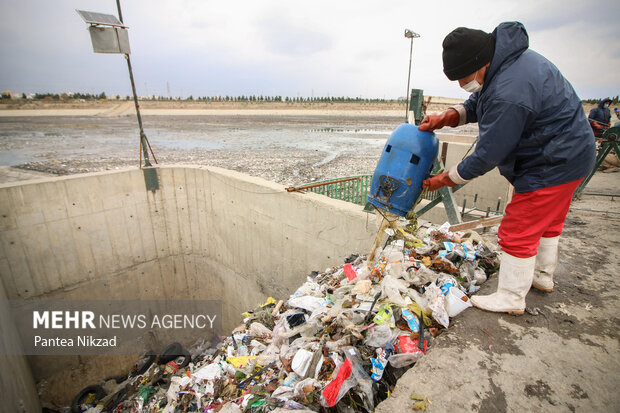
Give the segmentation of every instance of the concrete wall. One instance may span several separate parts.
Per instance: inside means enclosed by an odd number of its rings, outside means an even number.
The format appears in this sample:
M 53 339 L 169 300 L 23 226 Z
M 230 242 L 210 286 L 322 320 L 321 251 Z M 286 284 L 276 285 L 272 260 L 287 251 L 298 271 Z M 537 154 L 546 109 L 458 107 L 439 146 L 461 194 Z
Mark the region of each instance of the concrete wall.
M 0 186 L 0 278 L 9 299 L 217 299 L 223 302 L 223 329 L 229 332 L 241 319 L 241 313 L 262 303 L 267 295 L 285 299 L 303 282 L 310 271 L 341 264 L 345 256 L 353 252 L 367 253 L 377 230 L 375 215 L 363 213 L 362 207 L 311 193 L 287 193 L 282 185 L 219 168 L 183 167 L 158 167 L 159 191 L 147 191 L 142 170 L 132 170 L 81 175 Z M 62 368 L 79 368 L 84 359 L 70 358 L 30 357 L 35 379 L 48 378 Z M 100 378 L 108 375 L 99 370 Z
M 21 344 L 17 335 L 10 333 L 15 331 L 15 326 L 10 314 L 10 310 L 2 283 L 0 283 L 0 333 L 0 364 L 2 368 L 0 375 L 0 389 L 2 389 L 2 411 L 11 412 L 40 412 L 41 408 L 34 381 L 26 357 L 18 355 Z
M 160 190 L 146 191 L 142 170 L 94 174 L 0 186 L 0 274 L 9 299 L 41 298 L 85 299 L 130 298 L 151 299 L 196 298 L 207 299 L 220 297 L 231 306 L 229 311 L 242 311 L 260 302 L 266 294 L 282 296 L 293 291 L 310 271 L 341 263 L 343 257 L 351 252 L 365 252 L 376 230 L 375 217 L 363 212 L 359 206 L 313 194 L 287 193 L 283 186 L 216 167 L 158 167 Z M 239 321 L 239 314 L 229 314 L 229 321 Z M 247 288 L 249 282 L 257 288 Z

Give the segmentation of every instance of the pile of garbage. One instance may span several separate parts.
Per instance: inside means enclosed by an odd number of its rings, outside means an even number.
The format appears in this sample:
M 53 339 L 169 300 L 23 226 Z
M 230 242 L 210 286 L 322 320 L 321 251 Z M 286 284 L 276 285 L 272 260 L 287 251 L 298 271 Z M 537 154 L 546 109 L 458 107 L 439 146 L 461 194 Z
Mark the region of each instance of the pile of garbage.
M 344 265 L 312 273 L 286 302 L 270 298 L 256 309 L 243 314 L 243 324 L 218 343 L 200 341 L 186 351 L 176 342 L 157 358 L 154 353 L 145 354 L 130 375 L 108 392 L 81 392 L 72 407 L 73 411 L 150 412 L 264 412 L 287 410 L 354 412 L 371 412 L 379 402 L 388 397 L 398 378 L 432 347 L 434 338 L 450 325 L 450 319 L 471 305 L 466 296 L 476 291 L 499 266 L 495 246 L 475 232 L 450 232 L 448 223 L 440 227 L 423 227 L 412 232 L 403 227 L 389 228 L 387 242 L 376 252 L 377 261 L 369 264 L 364 256 L 352 255 L 346 258 Z

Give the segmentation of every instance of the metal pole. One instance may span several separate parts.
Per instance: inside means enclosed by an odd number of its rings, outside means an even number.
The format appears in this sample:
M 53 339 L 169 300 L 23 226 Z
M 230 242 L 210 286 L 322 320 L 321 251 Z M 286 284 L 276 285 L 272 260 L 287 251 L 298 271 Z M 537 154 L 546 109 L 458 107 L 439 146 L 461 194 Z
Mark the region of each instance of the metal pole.
M 148 145 L 145 134 L 143 128 L 141 116 L 139 109 L 139 105 L 137 96 L 130 58 L 128 53 L 124 55 L 127 61 L 131 84 L 133 95 L 137 116 L 140 132 L 140 141 L 143 154 L 144 158 L 144 166 L 148 167 L 152 166 L 149 160 L 148 153 Z M 116 0 L 119 18 L 120 22 L 123 23 L 122 13 L 121 11 L 120 0 Z
M 410 93 L 409 86 L 410 88 L 410 78 L 412 59 L 412 55 L 413 37 L 411 37 L 410 46 L 410 57 L 409 61 L 408 78 L 406 96 L 406 104 L 405 123 L 408 123 L 409 101 Z

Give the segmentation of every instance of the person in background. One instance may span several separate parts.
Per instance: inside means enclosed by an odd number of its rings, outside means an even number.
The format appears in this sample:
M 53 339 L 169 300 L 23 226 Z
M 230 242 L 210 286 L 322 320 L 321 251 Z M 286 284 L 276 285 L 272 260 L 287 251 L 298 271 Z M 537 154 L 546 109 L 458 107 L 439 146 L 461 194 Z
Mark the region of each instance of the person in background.
M 598 106 L 592 109 L 589 114 L 589 121 L 596 138 L 602 136 L 605 131 L 610 127 L 610 122 L 611 116 L 609 107 L 612 101 L 609 97 L 601 100 L 598 104 Z
M 508 205 L 498 233 L 499 243 L 502 249 L 497 292 L 486 296 L 473 296 L 471 301 L 474 306 L 487 311 L 522 314 L 526 305 L 525 297 L 532 286 L 548 293 L 554 288 L 553 276 L 558 262 L 558 243 L 574 190 L 595 164 L 595 140 L 579 98 L 571 85 L 551 62 L 529 48 L 529 39 L 525 28 L 520 22 L 504 22 L 491 33 L 459 26 L 443 40 L 443 66 L 445 75 L 471 94 L 465 102 L 441 113 L 427 115 L 419 126 L 420 130 L 432 131 L 447 126 L 454 127 L 468 123 L 479 123 L 479 140 L 474 152 L 445 172 L 424 181 L 423 186 L 432 190 L 466 183 L 498 166 L 500 173 L 515 187 L 515 194 Z

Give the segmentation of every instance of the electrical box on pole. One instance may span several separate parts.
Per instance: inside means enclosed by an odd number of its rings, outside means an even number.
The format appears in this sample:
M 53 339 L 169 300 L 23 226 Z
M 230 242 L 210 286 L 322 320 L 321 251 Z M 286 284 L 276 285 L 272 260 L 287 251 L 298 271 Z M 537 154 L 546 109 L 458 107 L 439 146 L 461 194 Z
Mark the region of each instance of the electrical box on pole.
M 85 22 L 90 26 L 88 28 L 90 35 L 94 53 L 102 53 L 123 54 L 127 61 L 134 101 L 140 132 L 140 158 L 144 157 L 144 166 L 148 167 L 152 166 L 149 160 L 149 150 L 155 162 L 157 161 L 151 148 L 143 128 L 142 122 L 130 58 L 129 56 L 131 52 L 129 44 L 128 27 L 124 25 L 120 5 L 120 0 L 117 0 L 117 6 L 119 15 L 118 19 L 115 15 L 79 10 L 75 10 Z M 140 159 L 140 166 L 142 169 L 142 159 Z

